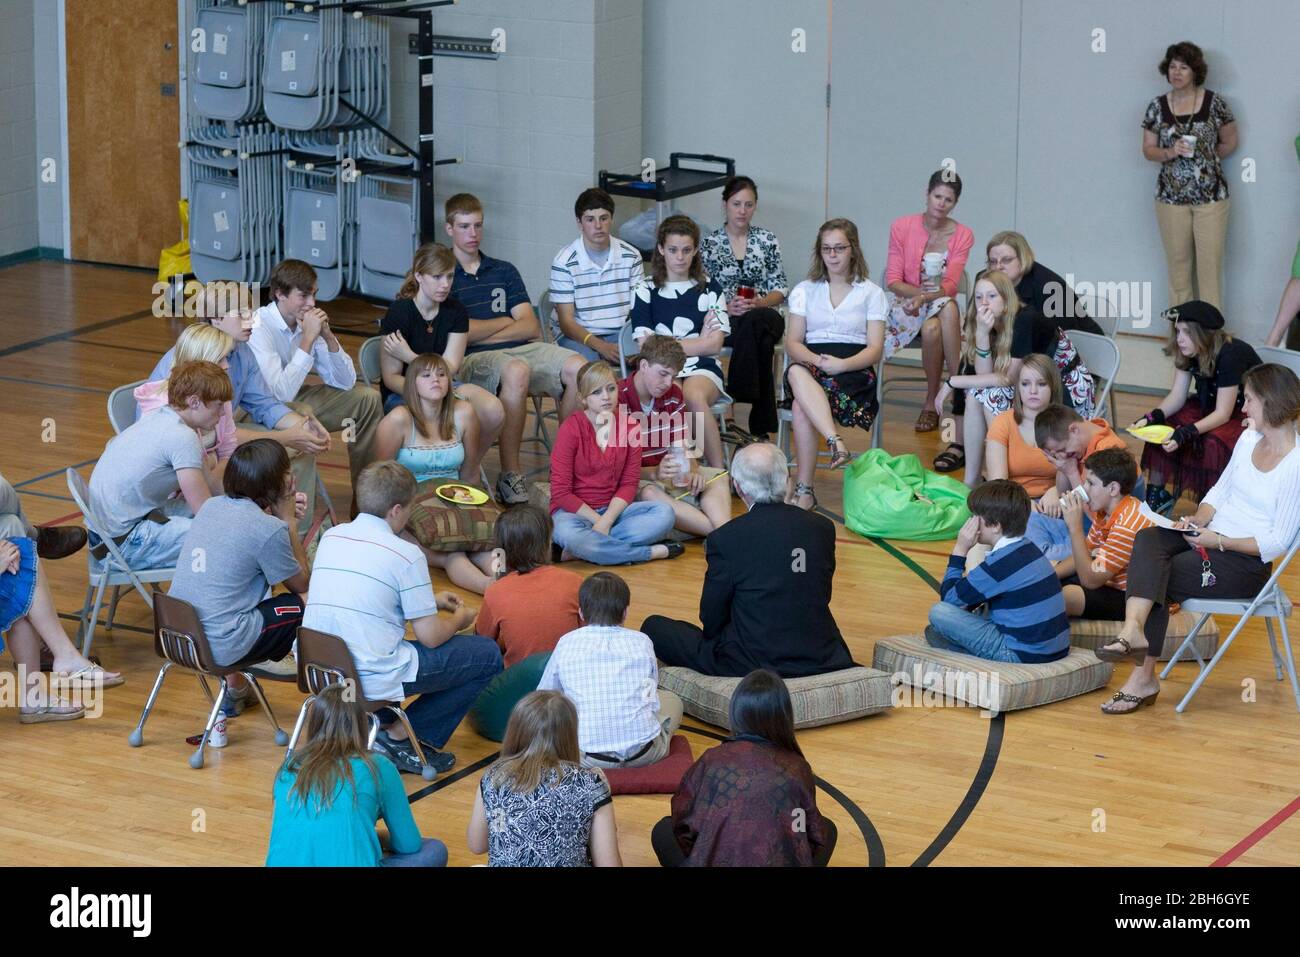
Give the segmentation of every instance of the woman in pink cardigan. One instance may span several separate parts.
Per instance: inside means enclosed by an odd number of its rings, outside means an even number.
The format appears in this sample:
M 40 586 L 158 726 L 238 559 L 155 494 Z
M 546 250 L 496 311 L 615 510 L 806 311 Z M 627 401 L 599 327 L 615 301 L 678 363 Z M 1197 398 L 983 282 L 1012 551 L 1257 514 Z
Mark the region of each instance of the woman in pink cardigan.
M 946 169 L 935 172 L 928 181 L 924 213 L 901 217 L 892 223 L 885 280 L 890 295 L 884 355 L 886 359 L 909 344 L 919 331 L 922 337 L 923 361 L 927 384 L 926 399 L 915 427 L 919 433 L 937 429 L 940 420 L 933 408 L 945 362 L 950 376 L 958 373 L 961 343 L 960 317 L 954 298 L 975 238 L 971 229 L 949 217 L 961 194 L 962 182 L 955 172 Z M 924 261 L 927 255 L 931 256 L 928 272 Z

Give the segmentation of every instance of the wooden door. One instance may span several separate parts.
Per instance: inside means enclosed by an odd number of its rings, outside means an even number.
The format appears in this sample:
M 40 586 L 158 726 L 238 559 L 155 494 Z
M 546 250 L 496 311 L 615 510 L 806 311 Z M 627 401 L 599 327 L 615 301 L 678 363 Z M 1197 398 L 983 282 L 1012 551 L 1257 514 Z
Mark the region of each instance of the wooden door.
M 69 192 L 72 258 L 131 266 L 157 266 L 159 251 L 181 238 L 177 204 L 180 192 L 179 157 L 178 15 L 176 0 L 66 0 L 65 10 L 68 116 Z

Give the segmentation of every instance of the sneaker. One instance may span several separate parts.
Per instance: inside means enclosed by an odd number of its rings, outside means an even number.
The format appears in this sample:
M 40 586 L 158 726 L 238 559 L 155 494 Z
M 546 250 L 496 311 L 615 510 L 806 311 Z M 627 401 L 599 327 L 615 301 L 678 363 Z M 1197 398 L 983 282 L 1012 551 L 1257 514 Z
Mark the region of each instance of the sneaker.
M 238 717 L 242 712 L 252 701 L 251 687 L 246 686 L 239 691 L 228 687 L 222 701 L 221 714 L 223 718 L 229 718 Z
M 507 505 L 525 504 L 529 502 L 529 493 L 523 476 L 515 472 L 503 472 L 499 477 L 496 488 L 502 502 Z
M 258 677 L 263 677 L 273 680 L 296 680 L 297 674 L 297 664 L 294 656 L 291 653 L 278 661 L 270 660 L 263 661 L 249 667 L 248 671 Z
M 377 734 L 373 750 L 386 756 L 395 764 L 399 771 L 412 774 L 422 774 L 422 766 L 410 744 L 406 741 L 395 741 L 385 730 L 380 730 Z M 451 753 L 425 747 L 425 757 L 437 773 L 442 773 L 454 766 L 455 758 Z

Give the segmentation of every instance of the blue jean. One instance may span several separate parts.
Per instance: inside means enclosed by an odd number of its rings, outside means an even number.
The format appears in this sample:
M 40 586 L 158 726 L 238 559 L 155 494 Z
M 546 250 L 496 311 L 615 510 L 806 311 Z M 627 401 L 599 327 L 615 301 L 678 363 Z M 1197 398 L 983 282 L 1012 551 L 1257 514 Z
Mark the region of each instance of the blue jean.
M 138 523 L 127 538 L 118 547 L 124 559 L 136 570 L 172 567 L 177 563 L 184 538 L 193 520 L 190 516 L 173 516 L 165 523 L 157 523 L 147 520 Z M 99 546 L 101 539 L 92 533 L 88 536 L 91 547 Z
M 577 352 L 589 361 L 593 361 L 604 358 L 593 349 L 579 341 L 560 334 L 556 340 L 556 345 Z M 617 345 L 619 337 L 618 332 L 615 332 L 603 335 L 594 333 L 592 337 L 602 339 L 606 342 Z
M 448 860 L 448 852 L 444 843 L 434 838 L 423 838 L 420 850 L 407 854 L 397 854 L 393 853 L 385 854 L 380 863 L 380 867 L 445 867 Z
M 416 678 L 403 684 L 405 696 L 420 695 L 405 710 L 418 739 L 441 749 L 482 690 L 503 667 L 501 654 L 494 640 L 478 635 L 457 635 L 435 648 L 429 648 L 417 642 L 418 670 Z
M 594 531 L 590 521 L 574 513 L 558 510 L 553 513 L 553 540 L 573 556 L 593 564 L 610 565 L 645 562 L 651 559 L 651 546 L 665 538 L 673 528 L 675 517 L 672 507 L 666 503 L 637 501 L 630 504 L 620 513 L 608 535 Z M 604 515 L 607 507 L 596 511 Z
M 944 602 L 938 602 L 931 606 L 929 614 L 930 628 L 926 629 L 925 638 L 932 647 L 975 656 L 989 660 L 1018 663 L 1020 659 L 1007 645 L 1005 637 L 997 626 L 984 615 L 966 610 L 958 606 Z

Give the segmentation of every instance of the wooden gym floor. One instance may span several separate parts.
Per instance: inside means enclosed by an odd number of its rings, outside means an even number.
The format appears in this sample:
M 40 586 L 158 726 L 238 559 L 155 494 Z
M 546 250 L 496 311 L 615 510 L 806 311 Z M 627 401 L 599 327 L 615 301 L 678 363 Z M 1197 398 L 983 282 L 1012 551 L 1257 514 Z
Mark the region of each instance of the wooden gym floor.
M 1300 859 L 1300 718 L 1287 684 L 1275 682 L 1262 626 L 1249 626 L 1183 716 L 1173 711 L 1196 667 L 1179 665 L 1156 706 L 1128 718 L 1100 714 L 1106 691 L 989 720 L 974 709 L 911 707 L 800 734 L 801 745 L 823 783 L 818 806 L 839 825 L 834 865 L 1127 865 L 1292 864 Z M 98 631 L 92 650 L 129 681 L 105 692 L 101 717 L 71 723 L 21 726 L 8 706 L 0 716 L 0 864 L 83 865 L 258 865 L 263 862 L 271 816 L 271 781 L 282 755 L 256 707 L 231 723 L 229 747 L 209 752 L 206 769 L 190 770 L 185 736 L 201 730 L 207 703 L 189 675 L 169 676 L 139 750 L 126 744 L 157 671 L 149 630 L 152 616 L 137 594 L 124 596 L 113 632 Z M 71 464 L 87 475 L 111 433 L 104 408 L 111 388 L 146 376 L 184 323 L 152 316 L 151 274 L 82 264 L 28 263 L 0 269 L 0 402 L 4 425 L 0 470 L 21 492 L 24 509 L 36 524 L 78 522 L 62 473 Z M 950 543 L 870 542 L 841 526 L 833 611 L 857 660 L 869 665 L 877 637 L 920 630 Z M 404 777 L 423 833 L 445 840 L 455 867 L 482 862 L 465 849 L 465 831 L 479 774 L 497 749 L 463 726 L 449 742 L 458 767 L 432 784 Z M 681 560 L 619 570 L 633 586 L 632 623 L 654 612 L 694 617 L 704 567 L 703 548 L 695 542 Z M 623 858 L 628 865 L 653 865 L 649 829 L 669 808 L 669 796 L 626 796 L 615 800 Z M 893 452 L 916 451 L 927 463 L 939 448 L 939 436 L 914 434 L 915 405 L 886 406 L 885 446 Z M 69 636 L 85 589 L 85 553 L 46 566 Z M 381 312 L 367 303 L 337 302 L 327 307 L 353 356 Z M 336 503 L 349 501 L 345 453 L 338 447 L 322 459 L 322 473 Z M 266 685 L 279 722 L 291 729 L 300 699 L 292 685 Z M 822 472 L 818 491 L 827 516 L 842 514 L 838 477 Z M 715 744 L 716 730 L 687 717 L 688 737 L 696 754 Z M 1152 403 L 1148 396 L 1120 396 L 1121 418 L 1128 422 Z M 1257 682 L 1257 701 L 1242 702 L 1245 680 Z M 537 446 L 524 445 L 530 463 L 545 465 Z M 859 451 L 869 439 L 858 432 L 849 441 Z M 1288 575 L 1287 589 L 1300 595 L 1300 580 Z M 1128 669 L 1121 665 L 1110 686 L 1117 689 Z

